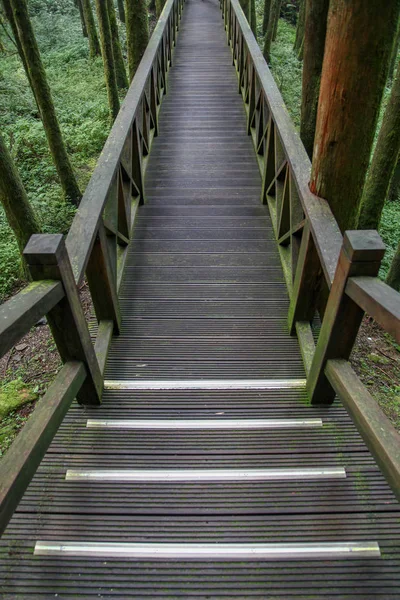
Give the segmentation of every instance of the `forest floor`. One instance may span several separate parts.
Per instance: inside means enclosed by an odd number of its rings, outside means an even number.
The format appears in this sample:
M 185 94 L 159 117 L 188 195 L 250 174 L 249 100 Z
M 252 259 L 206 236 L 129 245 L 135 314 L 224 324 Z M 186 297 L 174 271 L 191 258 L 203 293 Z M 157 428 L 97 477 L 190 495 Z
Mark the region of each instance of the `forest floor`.
M 52 16 L 39 12 L 34 22 L 51 83 L 61 123 L 82 189 L 89 179 L 110 127 L 101 60 L 90 62 L 87 57 L 87 42 L 82 36 L 78 14 Z M 7 92 L 7 105 L 0 94 L 0 122 L 2 129 L 9 137 L 10 145 L 31 200 L 40 216 L 44 232 L 67 231 L 75 210 L 64 203 L 54 170 L 49 157 L 40 124 L 16 54 L 0 55 L 0 92 Z M 33 410 L 36 403 L 42 396 L 62 365 L 48 326 L 43 324 L 32 329 L 0 362 L 0 457 L 4 453 Z M 400 432 L 400 347 L 370 319 L 365 317 L 351 359 L 354 369 Z M 294 27 L 281 19 L 279 27 L 277 42 L 273 45 L 271 67 L 293 120 L 299 127 L 301 88 L 301 64 L 293 53 Z M 20 286 L 18 268 L 18 253 L 11 234 L 0 211 L 0 299 L 6 297 Z M 394 248 L 397 243 L 400 218 L 400 201 L 386 205 L 380 232 L 389 249 L 381 275 L 385 275 Z M 85 286 L 80 291 L 87 319 L 91 311 L 90 294 Z M 257 1 L 258 23 L 262 18 L 261 2 Z M 151 18 L 151 29 L 155 24 L 155 19 Z M 124 31 L 120 33 L 124 44 Z

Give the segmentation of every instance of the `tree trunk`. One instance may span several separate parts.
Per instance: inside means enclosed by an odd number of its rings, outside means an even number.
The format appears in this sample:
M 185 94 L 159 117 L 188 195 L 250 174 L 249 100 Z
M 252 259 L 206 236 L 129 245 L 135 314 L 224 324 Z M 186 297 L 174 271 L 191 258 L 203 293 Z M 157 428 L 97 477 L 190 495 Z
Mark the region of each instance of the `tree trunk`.
M 118 7 L 119 17 L 121 22 L 125 23 L 125 11 L 124 4 L 123 0 L 118 0 Z
M 296 35 L 294 45 L 294 52 L 298 55 L 303 42 L 305 26 L 305 22 L 306 4 L 307 0 L 301 0 L 299 11 L 297 24 L 296 31 Z
M 280 0 L 271 0 L 270 16 L 269 17 L 268 25 L 265 37 L 263 53 L 264 57 L 268 63 L 270 61 L 270 55 L 273 38 L 274 31 L 277 18 L 278 10 L 278 4 L 280 4 Z
M 331 0 L 328 21 L 324 60 L 322 73 L 310 188 L 312 192 L 327 200 L 342 231 L 355 228 L 361 196 L 370 157 L 382 95 L 386 81 L 394 34 L 400 10 L 400 0 L 386 0 L 384 4 L 379 0 L 352 0 Z
M 274 25 L 273 36 L 272 40 L 275 41 L 277 36 L 279 22 L 281 9 L 282 4 L 282 0 L 277 0 L 276 18 L 275 21 Z
M 392 81 L 395 74 L 395 71 L 398 64 L 397 58 L 399 49 L 400 39 L 400 21 L 399 21 L 393 45 L 390 62 L 388 76 L 388 80 Z
M 88 34 L 89 45 L 89 49 L 90 57 L 93 58 L 101 54 L 100 50 L 100 46 L 96 29 L 96 27 L 90 0 L 81 0 L 82 4 L 83 11 Z
M 126 0 L 125 8 L 127 35 L 128 60 L 130 81 L 132 80 L 146 48 L 149 40 L 148 15 L 146 0 Z
M 56 114 L 50 90 L 29 16 L 27 7 L 26 0 L 12 0 L 11 4 L 21 43 L 39 107 L 45 131 L 50 149 L 61 184 L 66 198 L 78 206 L 81 198 L 81 194 L 70 162 L 67 154 L 61 131 Z
M 82 32 L 84 37 L 88 37 L 88 33 L 84 16 L 84 13 L 82 4 L 82 0 L 77 0 L 77 2 L 76 4 L 79 11 L 82 29 Z
M 7 220 L 15 235 L 21 256 L 24 249 L 31 235 L 40 232 L 40 227 L 29 201 L 21 179 L 6 145 L 2 137 L 0 135 L 0 200 L 5 212 Z M 26 270 L 24 266 L 25 275 Z
M 35 99 L 36 104 L 40 113 L 39 105 L 37 101 L 33 83 L 31 77 L 26 60 L 19 36 L 18 29 L 14 17 L 13 11 L 10 0 L 2 0 L 3 5 L 5 14 L 12 30 L 14 38 L 18 51 L 20 57 L 28 80 L 33 94 Z
M 101 45 L 101 49 L 103 60 L 106 84 L 111 118 L 114 120 L 118 114 L 120 106 L 116 77 L 113 53 L 113 48 L 107 3 L 105 0 L 96 0 L 96 7 L 99 25 Z
M 382 212 L 400 151 L 400 69 L 398 69 L 384 115 L 376 146 L 362 195 L 361 206 L 358 224 L 358 229 L 378 229 Z
M 399 243 L 386 279 L 386 283 L 393 288 L 398 291 L 400 291 L 400 243 Z
M 256 11 L 256 7 L 255 0 L 250 0 L 250 25 L 253 33 L 256 38 L 257 35 L 257 24 Z
M 263 21 L 262 32 L 264 36 L 266 32 L 267 31 L 270 13 L 271 5 L 271 0 L 264 0 L 264 6 Z
M 302 90 L 301 122 L 300 135 L 308 155 L 312 158 L 314 142 L 322 66 L 323 62 L 325 44 L 327 21 L 329 6 L 329 0 L 307 0 L 306 5 L 306 12 L 304 32 L 304 44 L 303 67 Z
M 155 0 L 156 16 L 159 17 L 164 7 L 165 3 L 166 0 Z M 127 2 L 131 2 L 133 0 L 124 0 Z M 127 12 L 127 9 L 126 10 Z
M 119 32 L 113 0 L 108 0 L 108 7 L 110 27 L 113 47 L 113 53 L 117 86 L 122 89 L 127 89 L 129 85 L 126 71 L 120 43 Z
M 396 165 L 390 184 L 388 195 L 388 201 L 395 201 L 400 199 L 400 154 L 397 158 Z

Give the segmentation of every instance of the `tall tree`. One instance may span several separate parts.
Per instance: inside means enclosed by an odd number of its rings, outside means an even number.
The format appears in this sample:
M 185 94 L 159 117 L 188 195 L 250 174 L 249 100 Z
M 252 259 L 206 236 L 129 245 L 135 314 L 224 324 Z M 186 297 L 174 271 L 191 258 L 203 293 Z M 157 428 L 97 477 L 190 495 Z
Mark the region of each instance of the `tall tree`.
M 400 291 L 400 241 L 399 243 L 393 259 L 386 279 L 386 283 L 395 289 L 395 290 Z
M 400 154 L 397 158 L 396 165 L 394 172 L 392 176 L 388 193 L 388 201 L 394 201 L 400 199 Z
M 125 0 L 125 8 L 127 39 L 128 61 L 130 81 L 132 80 L 149 41 L 148 13 L 147 9 L 146 0 Z
M 264 42 L 263 55 L 267 62 L 271 61 L 270 60 L 270 55 L 273 38 L 276 22 L 279 17 L 278 13 L 278 9 L 280 5 L 280 0 L 271 0 L 270 14 L 269 16 L 267 29 Z
M 282 0 L 277 0 L 276 16 L 273 33 L 273 37 L 272 40 L 275 41 L 277 36 L 279 22 L 281 9 L 282 4 Z
M 100 46 L 97 33 L 96 28 L 94 17 L 90 0 L 81 0 L 82 4 L 83 12 L 88 34 L 89 48 L 90 57 L 93 58 L 100 55 Z
M 265 35 L 266 31 L 267 31 L 270 13 L 271 4 L 271 0 L 264 0 L 263 20 L 262 31 L 263 35 Z
M 40 111 L 47 139 L 57 172 L 66 198 L 78 206 L 81 195 L 66 149 L 56 114 L 52 97 L 36 40 L 28 13 L 26 0 L 12 0 L 11 4 L 16 25 L 30 75 L 30 80 L 34 88 L 36 98 Z
M 78 9 L 80 16 L 82 31 L 84 37 L 88 37 L 88 33 L 84 16 L 83 6 L 81 0 L 75 0 L 75 4 Z
M 114 62 L 117 86 L 125 89 L 129 87 L 129 85 L 125 65 L 122 53 L 120 42 L 119 32 L 113 0 L 108 0 L 108 10 L 111 34 L 112 37 Z
M 381 215 L 395 169 L 400 150 L 400 68 L 398 68 L 389 99 L 384 115 L 377 142 L 363 191 L 358 225 L 358 229 L 377 229 L 380 223 Z
M 0 200 L 4 210 L 7 220 L 15 235 L 21 255 L 31 235 L 40 232 L 40 225 L 30 204 L 24 187 L 14 163 L 3 138 L 0 134 Z
M 125 11 L 124 4 L 123 0 L 118 0 L 118 7 L 119 17 L 121 22 L 125 23 Z
M 18 29 L 15 20 L 10 0 L 2 0 L 4 11 L 13 33 L 15 43 L 28 80 L 37 105 L 38 107 L 38 101 L 37 103 L 34 87 L 28 67 L 24 52 L 22 46 L 19 36 Z
M 360 200 L 367 170 L 383 91 L 386 81 L 393 40 L 400 10 L 400 0 L 387 0 L 383 3 L 379 0 L 351 0 L 331 0 L 329 14 L 317 120 L 310 188 L 313 193 L 327 199 L 342 231 L 354 228 L 356 224 Z
M 300 0 L 299 12 L 298 17 L 296 31 L 296 35 L 294 45 L 294 50 L 297 54 L 300 52 L 304 37 L 305 27 L 305 20 L 306 6 L 307 0 Z
M 400 39 L 400 21 L 399 21 L 393 45 L 390 62 L 389 70 L 388 75 L 388 79 L 391 80 L 393 79 L 398 62 L 397 58 L 399 49 Z
M 256 9 L 256 5 L 255 0 L 250 0 L 250 21 L 249 21 L 252 31 L 255 36 L 257 35 L 257 24 Z
M 108 3 L 104 0 L 96 0 L 96 7 L 99 25 L 101 44 L 101 49 L 102 53 L 107 91 L 111 117 L 114 121 L 119 111 L 120 104 L 116 79 L 115 67 L 113 53 L 113 45 L 111 35 L 111 31 L 108 10 Z
M 302 88 L 301 123 L 300 132 L 301 138 L 308 154 L 312 158 L 314 142 L 322 66 L 323 62 L 325 44 L 327 21 L 329 6 L 329 0 L 307 0 L 304 32 L 304 44 Z

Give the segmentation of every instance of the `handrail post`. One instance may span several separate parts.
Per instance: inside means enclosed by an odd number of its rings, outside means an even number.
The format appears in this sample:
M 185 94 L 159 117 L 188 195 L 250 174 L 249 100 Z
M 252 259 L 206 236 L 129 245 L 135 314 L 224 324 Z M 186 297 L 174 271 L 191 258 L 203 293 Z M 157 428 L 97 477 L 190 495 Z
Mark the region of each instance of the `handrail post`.
M 34 281 L 35 280 L 60 280 L 64 286 L 65 296 L 47 315 L 48 320 L 54 339 L 63 362 L 76 361 L 83 362 L 87 370 L 87 377 L 77 395 L 78 400 L 83 404 L 92 405 L 101 403 L 103 381 L 90 336 L 68 255 L 63 236 L 59 234 L 32 235 L 23 253 Z
M 288 315 L 288 324 L 290 335 L 296 334 L 296 321 L 302 321 L 311 322 L 315 314 L 318 295 L 318 285 L 321 273 L 320 262 L 308 220 L 304 226 L 293 287 Z
M 342 248 L 340 254 L 334 279 L 330 293 L 316 349 L 307 381 L 307 390 L 312 404 L 329 404 L 333 402 L 336 393 L 327 378 L 325 372 L 326 362 L 330 359 L 349 359 L 363 316 L 364 312 L 350 297 L 345 294 L 345 290 L 349 277 L 361 275 L 374 276 L 378 274 L 385 247 L 377 231 L 362 231 L 349 231 L 345 232 Z

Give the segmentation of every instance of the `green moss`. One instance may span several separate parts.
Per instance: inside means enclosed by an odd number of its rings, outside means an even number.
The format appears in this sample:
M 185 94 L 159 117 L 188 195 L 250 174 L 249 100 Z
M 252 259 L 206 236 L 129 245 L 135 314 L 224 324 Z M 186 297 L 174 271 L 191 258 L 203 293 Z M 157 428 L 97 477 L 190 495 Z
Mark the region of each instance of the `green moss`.
M 20 408 L 26 404 L 30 403 L 37 399 L 37 395 L 31 387 L 23 382 L 20 378 L 6 383 L 2 384 L 0 388 L 0 421 L 10 413 Z

